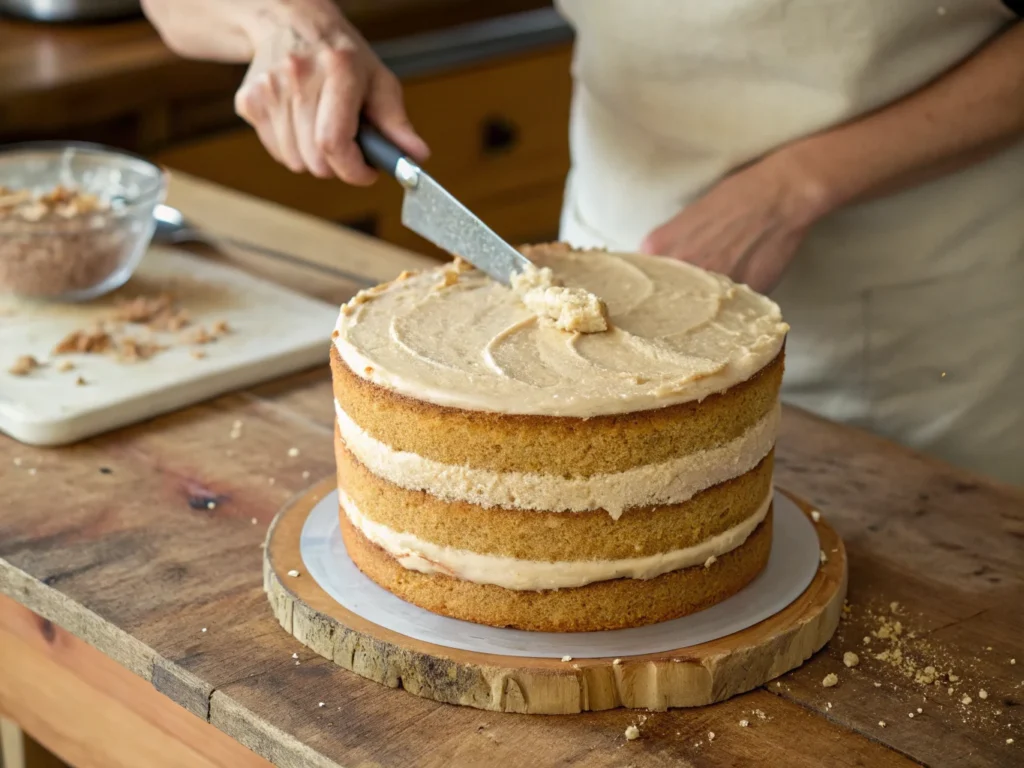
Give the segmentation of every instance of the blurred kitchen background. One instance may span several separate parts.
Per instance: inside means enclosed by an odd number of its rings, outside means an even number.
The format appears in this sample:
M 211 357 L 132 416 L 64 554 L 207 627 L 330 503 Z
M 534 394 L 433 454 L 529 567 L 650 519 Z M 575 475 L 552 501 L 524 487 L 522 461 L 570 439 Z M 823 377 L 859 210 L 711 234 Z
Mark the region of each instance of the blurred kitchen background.
M 141 153 L 169 167 L 372 234 L 393 243 L 429 253 L 434 249 L 400 224 L 400 189 L 396 184 L 378 183 L 368 190 L 290 173 L 267 156 L 254 133 L 233 112 L 233 95 L 244 74 L 244 67 L 184 61 L 167 49 L 133 0 L 0 0 L 0 143 L 45 139 L 90 140 Z M 405 83 L 406 105 L 417 128 L 434 150 L 426 168 L 511 243 L 555 239 L 568 155 L 567 121 L 571 85 L 569 71 L 571 31 L 545 0 L 341 0 L 340 6 Z

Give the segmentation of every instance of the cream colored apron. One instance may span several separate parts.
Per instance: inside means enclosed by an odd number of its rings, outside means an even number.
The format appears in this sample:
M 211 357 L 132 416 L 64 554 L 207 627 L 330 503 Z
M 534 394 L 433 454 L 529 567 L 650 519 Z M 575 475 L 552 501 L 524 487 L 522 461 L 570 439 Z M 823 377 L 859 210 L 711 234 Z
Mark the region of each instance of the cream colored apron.
M 562 238 L 576 245 L 635 250 L 645 236 L 733 170 L 794 139 L 862 115 L 914 91 L 965 58 L 1015 19 L 999 0 L 585 0 L 561 0 L 558 4 L 577 30 L 571 134 L 573 163 L 562 218 Z M 774 295 L 791 327 L 783 398 L 827 417 L 865 427 L 974 470 L 1024 485 L 1024 145 L 1023 141 L 986 162 L 920 187 L 838 212 L 814 227 Z

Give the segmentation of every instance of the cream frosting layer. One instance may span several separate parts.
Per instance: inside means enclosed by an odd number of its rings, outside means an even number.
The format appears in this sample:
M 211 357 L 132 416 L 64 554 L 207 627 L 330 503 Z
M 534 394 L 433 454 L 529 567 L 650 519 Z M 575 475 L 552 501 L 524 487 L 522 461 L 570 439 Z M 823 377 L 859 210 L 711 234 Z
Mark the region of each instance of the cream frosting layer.
M 580 587 L 590 583 L 619 578 L 649 579 L 676 570 L 706 564 L 710 558 L 717 558 L 740 546 L 767 516 L 772 500 L 771 490 L 756 512 L 741 523 L 696 545 L 682 549 L 641 557 L 613 560 L 563 561 L 552 562 L 534 561 L 484 554 L 438 545 L 421 539 L 411 534 L 394 530 L 367 518 L 343 491 L 339 489 L 340 506 L 353 526 L 369 540 L 391 555 L 406 569 L 428 574 L 443 574 L 478 584 L 491 584 L 514 590 L 542 590 Z
M 743 435 L 723 445 L 660 463 L 645 465 L 620 472 L 577 477 L 501 471 L 445 464 L 410 452 L 396 450 L 367 433 L 334 401 L 340 435 L 350 452 L 374 474 L 403 488 L 427 492 L 443 500 L 467 502 L 485 507 L 498 507 L 557 512 L 577 512 L 604 508 L 615 520 L 629 507 L 683 503 L 701 491 L 750 471 L 767 455 L 775 443 L 781 411 L 778 405 Z
M 334 342 L 344 362 L 355 374 L 408 397 L 450 407 L 506 413 L 584 417 L 631 412 L 702 399 L 748 379 L 778 355 L 788 329 L 775 302 L 725 278 L 677 261 L 652 256 L 581 251 L 551 246 L 531 248 L 528 256 L 568 287 L 583 289 L 604 300 L 610 327 L 603 333 L 569 333 L 539 322 L 512 291 L 475 270 L 460 272 L 444 266 L 363 292 L 341 308 Z

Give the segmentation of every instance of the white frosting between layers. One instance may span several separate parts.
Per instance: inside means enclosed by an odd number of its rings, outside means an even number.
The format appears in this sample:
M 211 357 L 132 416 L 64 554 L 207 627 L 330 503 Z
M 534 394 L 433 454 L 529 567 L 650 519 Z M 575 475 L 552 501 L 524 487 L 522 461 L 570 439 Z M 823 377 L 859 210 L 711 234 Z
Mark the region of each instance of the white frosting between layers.
M 406 489 L 424 491 L 445 501 L 462 501 L 486 507 L 499 507 L 556 512 L 577 512 L 604 508 L 616 520 L 624 510 L 632 507 L 683 503 L 702 490 L 742 475 L 757 466 L 774 445 L 781 413 L 779 405 L 739 437 L 723 445 L 659 463 L 644 465 L 620 472 L 568 478 L 558 475 L 501 471 L 445 464 L 410 452 L 395 450 L 366 432 L 334 401 L 339 431 L 349 451 L 375 475 Z
M 744 286 L 684 263 L 659 257 L 598 252 L 570 252 L 556 246 L 532 248 L 530 255 L 539 265 L 549 267 L 564 286 L 592 293 L 606 304 L 609 330 L 599 333 L 569 333 L 540 323 L 513 292 L 477 271 L 461 272 L 442 267 L 363 292 L 341 308 L 334 343 L 343 361 L 357 376 L 412 398 L 449 407 L 505 413 L 581 417 L 635 412 L 701 399 L 749 379 L 779 355 L 787 329 L 776 304 Z
M 543 590 L 580 587 L 591 583 L 620 578 L 649 579 L 672 571 L 704 564 L 711 557 L 719 557 L 742 545 L 768 514 L 773 496 L 772 490 L 754 514 L 735 526 L 694 546 L 648 556 L 615 560 L 571 561 L 545 562 L 482 554 L 430 543 L 408 533 L 396 531 L 367 518 L 340 488 L 339 503 L 352 525 L 368 539 L 393 557 L 406 569 L 428 574 L 443 574 L 478 584 L 491 584 L 514 590 Z

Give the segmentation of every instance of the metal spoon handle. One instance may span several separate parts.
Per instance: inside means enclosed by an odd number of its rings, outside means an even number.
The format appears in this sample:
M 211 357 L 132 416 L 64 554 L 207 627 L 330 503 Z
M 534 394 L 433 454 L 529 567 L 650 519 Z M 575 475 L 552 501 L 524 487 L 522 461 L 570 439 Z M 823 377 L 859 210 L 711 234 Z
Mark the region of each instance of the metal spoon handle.
M 228 245 L 242 250 L 271 258 L 349 281 L 364 287 L 370 287 L 380 282 L 345 270 L 325 265 L 267 247 L 227 237 L 211 235 L 207 233 L 202 233 L 202 240 L 215 247 L 220 244 Z

